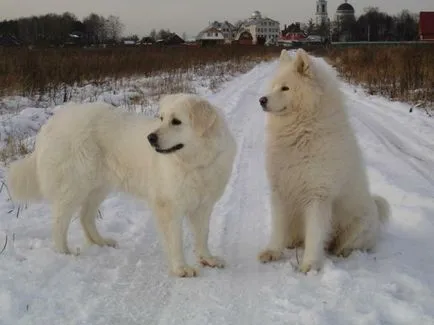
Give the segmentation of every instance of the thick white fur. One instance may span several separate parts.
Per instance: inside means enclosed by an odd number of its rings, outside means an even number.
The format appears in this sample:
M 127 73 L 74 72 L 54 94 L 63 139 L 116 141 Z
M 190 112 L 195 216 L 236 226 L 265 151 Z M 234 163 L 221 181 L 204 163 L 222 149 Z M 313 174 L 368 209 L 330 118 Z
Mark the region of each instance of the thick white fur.
M 71 105 L 57 112 L 41 129 L 36 139 L 34 153 L 11 164 L 8 177 L 8 185 L 13 199 L 21 201 L 48 199 L 52 206 L 53 222 L 53 237 L 55 248 L 62 253 L 70 253 L 67 242 L 68 227 L 73 214 L 79 210 L 81 224 L 88 241 L 98 245 L 117 246 L 113 239 L 102 237 L 96 228 L 95 219 L 99 205 L 111 190 L 120 190 L 146 200 L 155 214 L 172 273 L 178 276 L 195 276 L 198 270 L 186 264 L 184 257 L 182 234 L 182 216 L 188 216 L 195 239 L 195 252 L 199 261 L 203 265 L 222 267 L 224 263 L 222 259 L 212 256 L 208 248 L 209 219 L 215 203 L 222 195 L 232 170 L 236 144 L 223 118 L 215 107 L 206 100 L 192 94 L 176 94 L 164 96 L 160 102 L 160 119 L 151 119 L 132 113 L 122 112 L 109 105 L 102 103 Z M 160 149 L 168 149 L 180 143 L 185 144 L 181 150 L 167 154 L 156 152 L 146 138 L 153 131 L 159 136 L 158 144 Z M 182 121 L 180 125 L 172 125 L 173 118 Z
M 299 270 L 304 272 L 322 268 L 325 248 L 334 254 L 347 256 L 355 249 L 369 250 L 375 247 L 382 224 L 386 222 L 389 216 L 389 204 L 384 198 L 371 195 L 362 157 L 357 141 L 349 123 L 344 105 L 344 101 L 338 86 L 336 76 L 319 64 L 303 50 L 298 50 L 294 58 L 283 49 L 278 69 L 272 80 L 264 109 L 267 113 L 266 168 L 271 188 L 272 224 L 272 232 L 268 247 L 258 256 L 262 263 L 280 259 L 285 247 L 291 248 L 304 245 L 304 256 Z

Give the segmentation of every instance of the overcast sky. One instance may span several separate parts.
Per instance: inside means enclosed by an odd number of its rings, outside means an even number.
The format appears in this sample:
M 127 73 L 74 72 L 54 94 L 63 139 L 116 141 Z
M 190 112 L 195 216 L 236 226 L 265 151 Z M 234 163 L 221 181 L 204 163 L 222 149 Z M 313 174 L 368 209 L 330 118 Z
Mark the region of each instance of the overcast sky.
M 118 0 L 0 0 L 0 20 L 32 15 L 38 15 L 50 12 L 61 13 L 67 11 L 74 13 L 80 19 L 92 12 L 107 16 L 111 14 L 119 16 L 121 20 L 125 25 L 125 33 L 135 33 L 140 36 L 147 35 L 152 28 L 167 28 L 180 34 L 185 32 L 190 36 L 194 36 L 202 29 L 207 26 L 209 21 L 220 20 L 228 20 L 232 22 L 241 19 L 247 18 L 255 10 L 259 10 L 262 14 L 279 21 L 282 25 L 296 21 L 307 22 L 310 17 L 314 18 L 316 0 L 269 0 L 266 5 L 266 0 Z M 356 8 L 356 15 L 360 15 L 366 6 L 376 6 L 390 14 L 394 14 L 405 8 L 415 13 L 425 10 L 434 11 L 434 0 L 348 0 Z M 328 14 L 332 18 L 337 7 L 344 0 L 328 0 Z

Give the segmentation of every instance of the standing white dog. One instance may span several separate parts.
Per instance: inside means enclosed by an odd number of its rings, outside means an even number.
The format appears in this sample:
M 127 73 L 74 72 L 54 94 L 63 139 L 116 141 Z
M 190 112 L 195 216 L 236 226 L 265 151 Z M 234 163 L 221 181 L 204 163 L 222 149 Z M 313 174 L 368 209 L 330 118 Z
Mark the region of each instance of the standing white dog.
M 101 237 L 95 224 L 98 207 L 112 189 L 128 192 L 140 198 L 147 200 L 156 217 L 170 265 L 171 273 L 183 277 L 196 276 L 197 270 L 185 263 L 182 235 L 182 216 L 188 216 L 195 239 L 195 252 L 200 263 L 212 267 L 224 267 L 224 261 L 218 257 L 212 256 L 208 248 L 209 219 L 214 206 L 223 193 L 231 173 L 236 150 L 236 144 L 223 118 L 215 107 L 206 100 L 192 94 L 175 94 L 164 96 L 160 102 L 160 119 L 152 119 L 132 113 L 117 111 L 110 105 L 101 103 L 73 105 L 58 112 L 42 127 L 36 139 L 34 152 L 27 157 L 11 164 L 8 179 L 9 188 L 13 199 L 23 200 L 47 199 L 52 203 L 53 225 L 53 237 L 55 248 L 62 253 L 70 253 L 67 242 L 67 232 L 73 214 L 80 209 L 80 221 L 86 237 L 89 242 L 99 245 L 117 246 L 113 239 Z
M 278 70 L 272 81 L 268 95 L 260 98 L 260 103 L 267 116 L 266 167 L 271 188 L 272 224 L 272 234 L 268 246 L 259 256 L 260 261 L 265 262 L 279 260 L 285 247 L 291 248 L 304 245 L 304 255 L 299 271 L 306 272 L 322 268 L 325 248 L 334 254 L 347 256 L 355 249 L 371 250 L 375 245 L 382 225 L 389 218 L 389 206 L 386 200 L 378 196 L 371 196 L 363 161 L 358 144 L 349 123 L 342 96 L 335 76 L 313 60 L 305 51 L 300 49 L 292 59 L 284 49 L 281 54 Z

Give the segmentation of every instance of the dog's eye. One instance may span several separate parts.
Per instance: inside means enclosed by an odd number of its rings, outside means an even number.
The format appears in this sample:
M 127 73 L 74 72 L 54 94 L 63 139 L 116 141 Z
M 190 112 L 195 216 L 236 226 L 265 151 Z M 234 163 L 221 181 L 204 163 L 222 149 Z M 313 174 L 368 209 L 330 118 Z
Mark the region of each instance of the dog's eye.
M 180 125 L 181 123 L 181 121 L 175 118 L 176 119 L 174 119 L 171 121 L 172 125 Z
M 286 86 L 282 86 L 281 89 L 281 91 L 287 91 L 290 89 Z

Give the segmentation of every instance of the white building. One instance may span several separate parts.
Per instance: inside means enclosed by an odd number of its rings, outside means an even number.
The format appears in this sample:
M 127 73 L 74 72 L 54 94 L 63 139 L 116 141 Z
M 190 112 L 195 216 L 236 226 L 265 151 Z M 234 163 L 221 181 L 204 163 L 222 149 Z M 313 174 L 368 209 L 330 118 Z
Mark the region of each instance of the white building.
M 203 43 L 216 44 L 220 44 L 225 42 L 225 37 L 221 30 L 211 25 L 212 26 L 209 26 L 203 30 L 197 35 L 196 40 Z
M 235 35 L 235 30 L 236 30 L 235 26 L 227 21 L 221 22 L 214 21 L 211 25 L 212 26 L 220 30 L 222 33 L 225 39 L 226 40 L 230 41 L 234 39 Z
M 223 22 L 214 21 L 213 23 L 210 23 L 208 27 L 203 30 L 197 35 L 196 40 L 200 41 L 207 40 L 214 40 L 219 42 L 222 41 L 226 43 L 230 43 L 234 39 L 236 34 L 235 27 L 227 21 Z
M 316 25 L 320 25 L 328 22 L 327 2 L 326 0 L 317 0 L 316 5 Z
M 250 18 L 246 20 L 242 24 L 242 28 L 250 32 L 253 38 L 253 43 L 259 43 L 264 42 L 265 44 L 272 43 L 276 43 L 280 35 L 280 24 L 279 22 L 267 17 L 263 17 L 259 11 L 254 11 Z

